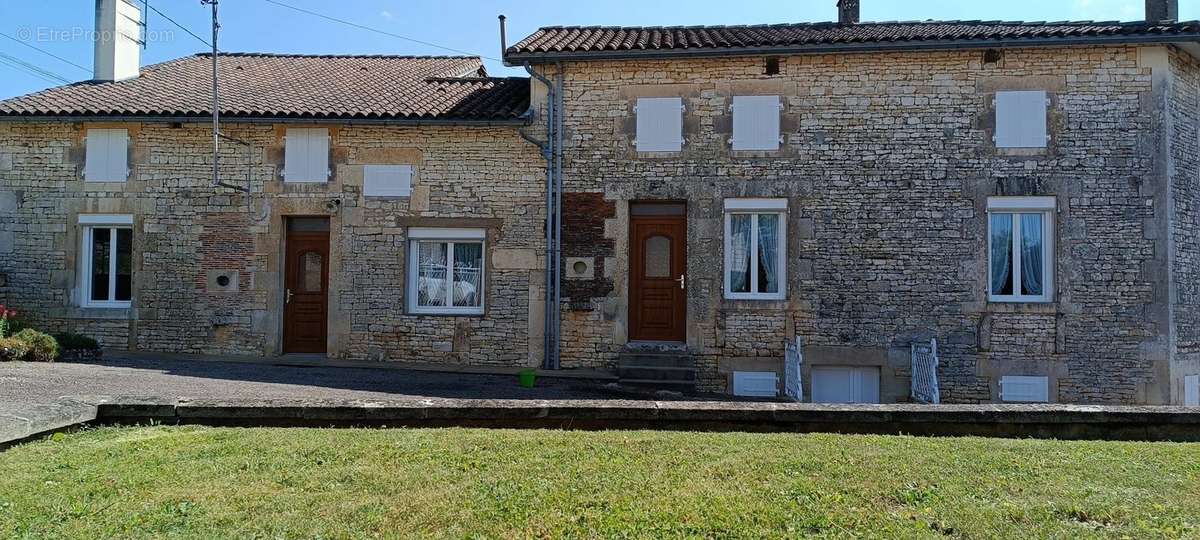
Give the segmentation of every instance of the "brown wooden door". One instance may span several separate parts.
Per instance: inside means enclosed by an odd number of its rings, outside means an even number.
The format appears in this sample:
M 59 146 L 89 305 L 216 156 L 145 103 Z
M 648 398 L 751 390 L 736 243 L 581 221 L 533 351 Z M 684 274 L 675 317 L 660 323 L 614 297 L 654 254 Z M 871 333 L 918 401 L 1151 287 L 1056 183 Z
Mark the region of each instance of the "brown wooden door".
M 328 305 L 329 231 L 288 232 L 286 239 L 284 328 L 283 335 L 283 352 L 288 353 L 326 353 Z
M 666 215 L 631 216 L 630 299 L 630 340 L 683 342 L 686 338 L 686 221 L 685 215 Z

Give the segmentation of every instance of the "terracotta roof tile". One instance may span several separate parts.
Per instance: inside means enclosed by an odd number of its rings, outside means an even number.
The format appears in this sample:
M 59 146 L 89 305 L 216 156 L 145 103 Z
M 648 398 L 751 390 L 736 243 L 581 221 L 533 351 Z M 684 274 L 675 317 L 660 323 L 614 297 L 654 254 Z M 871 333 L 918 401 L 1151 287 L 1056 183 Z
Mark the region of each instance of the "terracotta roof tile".
M 985 21 L 928 21 L 924 22 L 887 22 L 854 24 L 816 23 L 744 26 L 638 27 L 603 27 L 599 26 L 543 27 L 506 50 L 508 60 L 562 56 L 633 56 L 637 53 L 657 52 L 667 54 L 692 52 L 735 53 L 744 48 L 764 49 L 777 48 L 802 51 L 806 48 L 818 49 L 833 46 L 858 46 L 883 49 L 900 44 L 935 44 L 949 42 L 1042 41 L 1065 40 L 1073 38 L 1130 40 L 1153 39 L 1168 41 L 1173 38 L 1189 41 L 1200 41 L 1200 22 L 1156 23 L 1144 22 L 1007 22 Z
M 219 69 L 221 115 L 233 117 L 442 120 L 515 120 L 530 106 L 528 78 L 487 78 L 478 57 L 323 56 L 254 54 L 220 54 Z M 142 68 L 139 78 L 116 82 L 87 81 L 54 88 L 0 102 L 0 116 L 211 116 L 211 54 L 200 54 Z

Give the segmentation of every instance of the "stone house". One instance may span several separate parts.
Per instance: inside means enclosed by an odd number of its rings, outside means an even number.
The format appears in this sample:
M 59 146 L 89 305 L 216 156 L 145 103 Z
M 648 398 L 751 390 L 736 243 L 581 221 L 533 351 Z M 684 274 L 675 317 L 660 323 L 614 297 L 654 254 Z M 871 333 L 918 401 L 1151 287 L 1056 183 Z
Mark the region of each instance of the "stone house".
M 943 402 L 1185 403 L 1200 398 L 1200 210 L 1200 24 L 1175 22 L 1176 2 L 1148 0 L 1148 23 L 859 23 L 856 1 L 842 0 L 840 22 L 749 27 L 546 27 L 504 50 L 506 63 L 525 66 L 532 78 L 488 78 L 478 58 L 221 54 L 220 137 L 214 145 L 208 54 L 139 69 L 129 38 L 97 43 L 97 79 L 0 102 L 0 298 L 47 327 L 84 331 L 113 348 L 230 354 L 325 353 L 328 357 L 451 364 L 618 369 L 622 376 L 721 392 L 762 380 L 774 392 L 786 343 L 802 337 L 804 394 L 816 401 L 907 401 L 912 343 L 938 339 Z M 137 13 L 126 0 L 98 0 L 97 25 L 110 24 L 106 9 Z

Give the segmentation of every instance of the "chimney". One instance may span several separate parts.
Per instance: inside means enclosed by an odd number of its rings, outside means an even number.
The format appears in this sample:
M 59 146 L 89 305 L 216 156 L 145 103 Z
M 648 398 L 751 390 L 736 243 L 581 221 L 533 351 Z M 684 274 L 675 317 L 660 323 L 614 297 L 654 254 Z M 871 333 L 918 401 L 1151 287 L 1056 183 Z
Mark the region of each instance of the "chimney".
M 1178 21 L 1178 0 L 1146 0 L 1146 12 L 1145 17 L 1147 22 Z
M 96 0 L 94 48 L 94 81 L 118 81 L 138 77 L 140 69 L 140 54 L 141 42 L 140 38 L 141 12 L 130 0 Z
M 860 0 L 837 0 L 838 16 L 838 24 L 856 24 L 860 22 Z M 1149 2 L 1152 0 L 1146 0 Z

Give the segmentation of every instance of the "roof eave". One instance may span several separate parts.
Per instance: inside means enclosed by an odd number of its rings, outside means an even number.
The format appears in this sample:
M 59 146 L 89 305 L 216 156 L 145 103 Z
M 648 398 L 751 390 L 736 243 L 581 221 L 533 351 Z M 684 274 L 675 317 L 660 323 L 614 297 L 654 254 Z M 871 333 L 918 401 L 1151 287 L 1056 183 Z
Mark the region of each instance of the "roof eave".
M 519 53 L 506 53 L 503 61 L 517 65 L 525 62 L 534 63 L 546 63 L 568 60 L 661 59 L 674 58 L 834 53 L 873 52 L 892 52 L 965 49 L 1008 48 L 1095 45 L 1200 43 L 1200 32 L 1196 33 L 1102 36 L 1029 38 L 1011 39 L 981 39 L 875 42 L 721 48 L 656 49 Z
M 296 124 L 329 123 L 345 125 L 447 126 L 522 126 L 528 123 L 526 115 L 510 118 L 479 119 L 465 118 L 371 118 L 349 117 L 303 117 L 243 116 L 225 115 L 221 118 L 227 123 L 276 124 Z M 0 113 L 0 122 L 160 122 L 177 122 L 186 123 L 211 122 L 211 116 L 179 115 L 97 115 L 75 114 L 14 114 Z

